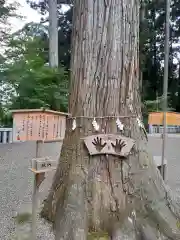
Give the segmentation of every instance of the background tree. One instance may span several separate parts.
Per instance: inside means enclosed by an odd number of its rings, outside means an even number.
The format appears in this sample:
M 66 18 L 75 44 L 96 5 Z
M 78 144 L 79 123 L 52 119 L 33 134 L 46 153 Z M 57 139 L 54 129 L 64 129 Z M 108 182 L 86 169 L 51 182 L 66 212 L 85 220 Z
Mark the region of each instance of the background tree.
M 8 49 L 5 53 L 7 60 L 4 65 L 4 69 L 3 73 L 5 81 L 9 83 L 12 87 L 15 92 L 12 97 L 12 104 L 11 108 L 35 108 L 42 107 L 46 106 L 53 110 L 61 110 L 63 111 L 67 110 L 67 98 L 68 76 L 65 71 L 63 67 L 61 67 L 58 69 L 50 69 L 46 61 L 48 54 L 46 51 L 47 46 L 46 45 L 47 43 L 43 41 L 44 32 L 42 30 L 40 25 L 38 32 L 33 31 L 34 36 L 31 33 L 33 26 L 37 28 L 37 26 L 30 24 L 28 24 L 19 32 L 13 35 L 12 39 L 9 42 Z
M 74 2 L 72 49 L 71 80 L 69 102 L 69 111 L 73 116 L 67 120 L 67 127 L 58 168 L 55 175 L 51 191 L 45 205 L 43 213 L 49 220 L 54 220 L 56 239 L 86 240 L 89 233 L 91 237 L 95 231 L 96 235 L 110 236 L 112 240 L 123 239 L 164 239 L 180 239 L 180 232 L 177 226 L 177 219 L 179 215 L 173 201 L 169 202 L 170 197 L 164 185 L 162 178 L 148 152 L 144 127 L 136 119 L 141 116 L 141 104 L 139 84 L 139 5 L 138 1 L 113 1 L 109 2 L 103 1 L 88 1 L 80 0 Z M 135 139 L 135 146 L 127 160 L 112 156 L 90 156 L 84 146 L 82 138 L 97 133 L 91 124 L 95 117 L 100 125 L 99 133 L 105 133 L 118 134 L 116 120 L 120 116 L 127 116 L 120 118 L 125 127 L 122 135 Z M 77 125 L 76 130 L 72 130 L 72 119 L 76 119 Z
M 2 59 L 0 77 L 1 75 L 1 90 L 0 95 L 5 109 L 18 109 L 39 108 L 44 107 L 59 111 L 67 111 L 68 80 L 68 74 L 62 65 L 59 68 L 51 69 L 48 64 L 48 53 L 46 49 L 48 49 L 47 36 L 47 29 L 42 25 L 30 23 L 24 26 L 24 28 L 13 34 L 9 37 L 5 51 Z
M 20 17 L 20 16 L 16 14 L 16 10 L 18 6 L 17 2 L 15 0 L 13 4 L 9 4 L 4 0 L 0 0 L 0 33 L 1 47 L 2 47 L 4 43 L 6 38 L 7 38 L 7 34 L 9 33 L 10 27 L 9 18 L 14 17 Z
M 163 67 L 162 63 L 164 59 L 164 38 L 165 10 L 165 6 L 163 1 L 156 1 L 146 1 L 146 8 L 144 20 L 143 25 L 141 29 L 140 41 L 142 45 L 141 50 L 142 50 L 140 59 L 141 61 L 141 66 L 143 73 L 143 100 L 156 100 L 156 98 L 162 96 L 163 86 Z M 179 26 L 178 22 L 180 11 L 179 12 L 180 7 L 178 1 L 173 1 L 171 5 L 171 9 L 170 50 L 169 73 L 169 106 L 177 111 L 178 111 L 178 96 L 176 92 L 179 88 L 178 77 L 178 64 L 176 60 L 176 54 L 178 54 L 179 50 L 176 46 L 179 38 Z
M 157 99 L 162 96 L 163 83 L 163 66 L 162 64 L 164 56 L 164 24 L 165 18 L 163 1 L 157 2 L 153 0 L 144 1 L 143 10 L 144 8 L 143 18 L 140 29 L 140 47 L 141 51 L 140 56 L 140 66 L 142 73 L 142 106 L 146 106 L 146 103 L 153 102 L 153 105 L 156 105 Z M 172 20 L 171 31 L 171 40 L 169 72 L 170 72 L 169 83 L 169 108 L 179 112 L 180 107 L 179 106 L 179 61 L 173 61 L 178 58 L 179 49 L 178 45 L 175 45 L 178 41 L 180 33 L 179 28 L 179 17 L 180 9 L 178 1 L 174 1 L 171 7 L 172 10 L 171 15 Z M 59 61 L 68 71 L 70 66 L 70 56 L 71 52 L 70 48 L 72 25 L 72 5 L 69 5 L 69 9 L 65 12 L 62 11 L 62 5 L 59 4 Z M 8 16 L 15 16 L 15 10 L 18 5 L 8 5 L 3 1 L 1 5 L 1 16 L 0 20 L 2 24 L 1 27 L 1 32 L 4 40 L 8 41 L 9 33 L 8 35 L 9 27 L 7 28 Z M 48 53 L 48 34 L 43 25 L 41 25 L 41 34 L 37 36 L 42 39 L 44 47 L 44 52 Z M 47 11 L 47 2 L 43 1 L 38 4 L 33 4 L 31 0 L 31 6 L 41 11 L 44 15 L 43 23 L 49 20 L 45 18 Z M 28 28 L 28 36 L 38 34 L 39 28 L 40 27 L 35 24 Z M 48 105 L 43 101 L 39 100 L 43 96 L 39 96 L 34 103 L 24 105 L 29 107 L 31 106 L 35 106 L 39 107 L 41 105 Z M 144 121 L 147 122 L 147 110 L 152 112 L 153 108 L 151 103 L 147 107 L 143 108 Z M 18 103 L 20 101 L 14 96 L 13 103 L 15 100 L 18 104 L 14 106 L 23 108 L 23 104 Z M 43 54 L 44 62 L 48 62 L 48 54 Z M 11 95 L 6 98 L 8 99 L 12 98 L 11 91 L 7 90 L 6 93 Z M 23 101 L 21 96 L 21 103 L 27 103 L 27 100 Z M 1 56 L 1 63 L 4 62 L 4 57 Z M 67 107 L 61 106 L 63 110 Z M 19 75 L 21 70 L 19 66 Z M 33 54 L 30 55 L 33 59 Z M 4 30 L 6 25 L 6 31 Z M 4 110 L 4 103 L 3 108 Z
M 40 24 L 30 23 L 25 25 L 22 29 L 15 33 L 11 34 L 6 31 L 8 34 L 4 33 L 3 42 L 5 45 L 4 51 L 0 58 L 0 75 L 1 83 L 0 81 L 1 88 L 0 95 L 2 102 L 2 110 L 1 112 L 5 114 L 0 117 L 2 126 L 7 126 L 5 118 L 10 117 L 9 110 L 15 108 L 33 108 L 46 107 L 54 110 L 67 111 L 68 80 L 69 78 L 67 70 L 69 69 L 69 61 L 70 55 L 69 48 L 62 53 L 62 57 L 59 68 L 51 69 L 49 68 L 48 53 L 49 49 L 48 44 L 49 39 L 46 24 Z M 7 5 L 4 1 L 1 6 L 1 12 L 2 20 L 4 23 L 3 28 L 7 27 L 7 23 L 8 17 L 15 16 L 15 5 Z M 66 28 L 64 26 L 63 35 L 67 46 L 68 44 L 68 32 L 64 34 Z M 64 15 L 61 15 L 62 19 L 61 22 L 63 22 Z M 8 120 L 8 127 L 12 122 Z M 65 63 L 65 69 L 63 66 Z
M 9 19 L 13 17 L 17 17 L 19 18 L 20 16 L 16 14 L 16 10 L 18 6 L 17 2 L 13 1 L 15 2 L 12 4 L 8 4 L 7 1 L 3 0 L 0 0 L 0 77 L 0 85 L 2 82 L 2 74 L 1 76 L 2 69 L 2 65 L 5 59 L 3 55 L 4 48 L 6 47 L 6 42 L 7 42 L 10 35 L 11 26 L 9 22 Z M 7 127 L 11 126 L 11 117 L 7 110 L 4 106 L 2 97 L 3 93 L 3 89 L 1 86 L 0 93 L 0 126 L 7 126 Z
M 142 74 L 141 79 L 142 77 L 142 101 L 144 106 L 146 101 L 155 101 L 156 103 L 157 99 L 162 96 L 163 88 L 163 67 L 162 63 L 164 59 L 164 34 L 165 12 L 164 1 L 146 0 L 142 1 L 143 9 L 143 19 L 141 19 L 140 34 L 140 67 Z M 170 67 L 169 71 L 170 75 L 169 82 L 169 108 L 179 111 L 179 71 L 178 73 L 179 65 L 178 61 L 176 61 L 179 50 L 178 46 L 176 44 L 180 36 L 179 25 L 180 7 L 178 1 L 173 1 L 171 7 L 171 47 L 170 56 L 171 62 L 169 66 Z M 65 65 L 69 70 L 70 50 L 70 41 L 72 22 L 72 5 L 69 5 L 69 10 L 63 13 L 61 10 L 62 8 L 60 4 L 59 5 L 59 61 Z M 43 13 L 47 11 L 46 1 L 42 1 L 38 4 L 31 5 Z M 31 3 L 35 3 L 32 0 Z

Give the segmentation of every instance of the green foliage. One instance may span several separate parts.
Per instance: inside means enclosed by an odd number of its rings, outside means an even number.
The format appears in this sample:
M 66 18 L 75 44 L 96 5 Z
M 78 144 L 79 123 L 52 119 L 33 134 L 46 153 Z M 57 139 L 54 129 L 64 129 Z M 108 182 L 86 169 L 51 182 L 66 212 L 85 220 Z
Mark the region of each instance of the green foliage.
M 0 0 L 0 82 L 1 86 L 0 91 L 0 126 L 4 126 L 7 127 L 11 126 L 11 116 L 6 109 L 3 104 L 2 97 L 4 94 L 4 90 L 2 87 L 2 77 L 1 73 L 2 69 L 2 64 L 4 63 L 5 59 L 3 55 L 3 49 L 5 46 L 10 33 L 11 27 L 9 23 L 9 18 L 14 17 L 19 17 L 16 13 L 16 9 L 18 5 L 14 0 L 14 3 L 13 4 L 7 3 L 8 2 L 4 0 Z
M 164 40 L 165 36 L 164 32 L 165 18 L 165 1 L 145 0 L 141 0 L 140 29 L 140 68 L 142 72 L 142 101 L 156 101 L 156 95 L 161 96 L 163 93 L 163 75 L 164 71 L 162 63 L 164 59 Z M 176 111 L 180 111 L 180 72 L 178 72 L 179 62 L 172 61 L 177 57 L 179 51 L 178 47 L 174 47 L 174 45 L 178 40 L 180 36 L 180 5 L 178 0 L 171 2 L 171 26 L 170 30 L 171 34 L 170 39 L 169 83 L 169 107 L 173 107 Z M 72 26 L 72 5 L 66 13 L 62 13 L 60 5 L 59 7 L 59 61 L 69 70 L 70 54 L 71 32 Z M 47 10 L 47 1 L 36 1 L 32 0 L 28 2 L 30 2 L 32 7 L 39 10 L 43 15 Z M 47 38 L 48 41 L 48 35 Z
M 70 49 L 71 43 L 72 23 L 72 17 L 73 11 L 72 5 L 69 5 L 69 9 L 65 12 L 62 11 L 62 4 L 58 4 L 59 21 L 58 22 L 59 25 L 58 38 L 59 58 L 59 62 L 64 65 L 66 69 L 69 70 L 70 66 L 70 56 L 71 52 Z M 44 21 L 48 21 L 48 19 L 44 19 L 44 14 L 47 13 L 48 8 L 47 5 L 47 0 L 43 1 L 27 0 L 31 7 L 39 11 L 42 15 L 43 22 Z M 48 42 L 48 36 L 47 33 L 44 37 L 46 42 Z
M 6 104 L 6 108 L 29 108 L 48 107 L 55 110 L 67 110 L 67 104 L 68 74 L 70 63 L 70 52 L 72 24 L 72 6 L 63 14 L 61 4 L 59 4 L 59 61 L 64 67 L 60 66 L 60 69 L 50 69 L 46 64 L 48 60 L 48 31 L 43 25 L 33 24 L 26 25 L 22 30 L 17 33 L 9 40 L 8 51 L 6 51 L 6 59 L 0 58 L 1 70 L 1 80 L 3 84 L 3 91 L 0 92 L 1 98 Z M 150 111 L 157 110 L 157 105 L 156 96 L 162 96 L 163 92 L 163 67 L 162 63 L 164 58 L 164 45 L 165 1 L 143 0 L 141 5 L 140 46 L 140 68 L 142 72 L 142 92 L 143 112 L 145 116 Z M 180 61 L 172 61 L 178 58 L 179 47 L 174 47 L 174 44 L 177 43 L 180 36 L 180 6 L 179 1 L 175 0 L 171 4 L 170 52 L 169 65 L 169 108 L 180 111 Z M 42 13 L 42 17 L 47 11 L 47 1 L 33 1 L 28 1 L 31 5 Z M 158 108 L 161 108 L 161 104 L 159 101 Z M 3 97 L 6 92 L 7 98 Z
M 47 42 L 45 42 L 43 38 L 44 30 L 42 25 L 28 24 L 20 31 L 12 35 L 12 36 L 8 43 L 8 47 L 5 53 L 5 60 L 2 66 L 1 74 L 2 78 L 2 85 L 4 89 L 2 98 L 9 109 L 16 109 L 39 108 L 43 107 L 55 110 L 67 111 L 68 79 L 68 74 L 62 66 L 56 69 L 51 69 L 48 65 L 46 61 L 48 54 L 46 50 L 47 46 Z M 8 96 L 4 99 L 4 93 Z
M 16 93 L 12 98 L 12 103 L 11 108 L 14 109 L 37 108 L 44 107 L 55 110 L 67 111 L 67 87 L 68 77 L 65 72 L 63 68 L 56 69 L 52 69 L 46 66 L 42 66 L 38 68 L 34 67 L 35 68 L 30 68 L 30 66 L 22 66 L 25 70 L 19 73 L 19 69 L 10 69 L 11 73 L 9 74 L 13 74 L 13 78 L 16 73 L 16 82 L 12 78 L 13 83 Z
M 25 212 L 24 213 L 18 214 L 15 218 L 17 224 L 24 224 L 31 221 L 32 215 L 31 213 Z
M 6 2 L 8 1 L 2 0 L 0 2 L 0 16 L 1 22 L 2 24 L 4 20 L 5 21 L 8 17 L 13 16 L 14 16 L 14 13 L 17 7 L 18 6 L 16 1 L 14 1 L 13 5 L 12 3 L 10 4 Z
M 0 46 L 2 47 L 4 45 L 5 41 L 8 36 L 11 29 L 11 27 L 9 23 L 9 18 L 16 17 L 18 17 L 19 19 L 20 16 L 16 14 L 16 10 L 19 4 L 15 1 L 12 3 L 6 3 L 8 2 L 4 0 L 0 0 L 0 43 L 1 41 Z
M 144 123 L 146 128 L 148 129 L 148 114 L 151 112 L 163 111 L 163 100 L 164 100 L 163 96 L 160 96 L 159 98 L 158 96 L 156 100 L 145 100 L 143 104 L 142 105 L 142 110 Z M 167 108 L 167 111 L 172 111 L 176 110 L 172 108 L 170 102 L 169 105 L 170 107 Z M 169 92 L 168 101 L 169 103 L 170 101 L 170 96 L 169 98 L 170 94 Z
M 163 111 L 163 103 L 164 99 L 163 96 L 160 96 L 159 98 L 158 96 L 156 100 L 146 100 L 144 103 L 144 105 L 147 110 L 147 112 L 150 112 Z M 167 107 L 169 108 L 166 110 L 170 111 L 174 111 L 175 110 L 171 107 Z M 168 95 L 168 102 L 170 102 L 169 99 L 170 98 Z M 170 96 L 170 93 L 169 94 Z
M 148 101 L 152 101 L 156 102 L 156 95 L 161 96 L 163 93 L 163 79 L 164 69 L 162 64 L 164 60 L 164 52 L 165 30 L 165 1 L 145 0 L 144 3 L 144 18 L 142 22 L 140 28 L 140 62 L 141 70 L 143 74 L 142 98 L 143 102 Z M 179 1 L 171 1 L 171 12 L 170 35 L 170 39 L 169 44 L 170 48 L 169 67 L 169 80 L 168 87 L 169 95 L 168 102 L 169 108 L 172 108 L 176 111 L 180 111 L 180 97 L 179 99 L 180 86 L 179 61 L 177 61 L 177 57 L 179 50 L 176 44 L 178 43 L 180 35 L 179 19 L 180 13 L 180 6 Z M 149 106 L 153 107 L 151 102 Z
M 86 239 L 91 240 L 108 240 L 109 238 L 109 234 L 106 232 L 101 232 L 103 231 L 99 232 L 89 232 L 88 234 L 88 238 Z
M 1 103 L 0 108 L 0 127 L 12 127 L 12 114 L 7 110 L 9 109 L 5 109 L 2 105 Z

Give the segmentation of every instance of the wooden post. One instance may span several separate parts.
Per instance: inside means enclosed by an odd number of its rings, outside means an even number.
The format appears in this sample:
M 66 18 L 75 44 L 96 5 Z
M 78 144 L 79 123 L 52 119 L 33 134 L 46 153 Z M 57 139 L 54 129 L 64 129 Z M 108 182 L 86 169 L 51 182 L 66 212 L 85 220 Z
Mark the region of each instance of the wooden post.
M 32 240 L 36 240 L 36 234 L 37 218 L 38 202 L 38 195 L 39 187 L 37 185 L 37 174 L 34 174 L 34 184 L 33 188 L 32 203 Z
M 36 240 L 36 233 L 37 219 L 38 203 L 38 198 L 39 186 L 37 186 L 37 173 L 34 173 L 34 181 L 33 186 L 32 203 L 32 240 Z M 37 158 L 39 154 L 38 150 L 39 144 L 38 146 L 38 141 L 36 141 L 36 158 Z M 36 164 L 35 161 L 32 161 L 32 168 L 34 169 Z
M 12 131 L 13 130 L 9 131 L 9 143 L 12 143 L 13 136 L 12 135 Z
M 36 231 L 37 223 L 38 205 L 38 201 L 39 187 L 45 178 L 45 172 L 51 171 L 56 169 L 57 163 L 57 161 L 51 160 L 48 158 L 47 157 L 41 158 L 36 157 L 35 159 L 32 159 L 31 168 L 30 170 L 33 172 L 34 176 L 33 194 L 32 197 L 32 231 L 31 240 L 36 240 Z M 38 141 L 37 143 L 36 154 L 37 156 L 38 154 Z
M 3 132 L 3 143 L 6 144 L 7 142 L 7 131 L 3 131 L 2 134 Z
M 166 120 L 167 114 L 168 100 L 167 102 L 168 88 L 168 76 L 169 58 L 169 45 L 170 27 L 170 6 L 171 2 L 170 0 L 166 0 L 166 19 L 165 38 L 165 54 L 164 67 L 164 71 L 163 90 L 163 133 L 162 152 L 162 160 L 161 166 L 162 166 L 161 170 L 161 174 L 163 178 L 164 181 L 165 179 L 165 174 L 163 166 L 164 165 L 165 151 L 166 147 L 167 129 L 167 122 Z
M 34 184 L 33 188 L 32 203 L 32 240 L 36 240 L 36 232 L 37 222 L 38 206 L 39 208 L 38 204 L 38 201 L 39 187 L 41 183 L 42 183 L 45 178 L 45 172 L 42 172 L 38 173 L 34 173 Z

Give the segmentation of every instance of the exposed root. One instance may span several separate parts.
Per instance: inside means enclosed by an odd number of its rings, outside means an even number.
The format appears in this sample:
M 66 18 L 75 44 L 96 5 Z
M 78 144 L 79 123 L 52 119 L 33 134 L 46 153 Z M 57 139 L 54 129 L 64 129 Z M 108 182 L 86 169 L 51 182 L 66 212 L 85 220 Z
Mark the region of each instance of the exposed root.
M 58 208 L 56 213 L 55 230 L 55 239 L 58 240 L 86 240 L 87 238 L 87 233 L 88 231 L 87 226 L 88 226 L 87 222 L 87 218 L 86 214 L 87 212 L 84 193 L 84 186 L 82 183 L 81 179 L 76 176 L 76 182 L 70 183 L 70 186 L 67 186 L 66 196 L 63 207 L 64 208 L 60 207 Z
M 122 225 L 116 224 L 118 225 L 114 226 L 114 230 L 113 228 L 111 239 L 114 240 L 136 240 L 136 236 L 135 229 L 133 223 L 133 221 L 131 221 L 131 218 L 127 218 L 123 224 Z
M 148 219 L 148 224 L 141 229 L 142 234 L 150 236 L 149 239 L 154 239 L 153 235 L 151 236 L 148 232 L 154 232 L 149 230 L 150 226 L 156 229 L 166 237 L 173 240 L 180 240 L 180 231 L 177 225 L 179 217 L 179 214 L 175 207 L 176 205 L 171 198 L 171 201 L 169 195 L 167 198 L 167 190 L 165 185 L 160 174 L 154 165 L 153 161 L 150 161 L 148 169 L 142 173 L 142 175 L 137 178 L 131 179 L 139 186 L 141 190 L 140 192 L 139 199 L 135 204 L 138 214 L 142 220 L 142 223 Z
M 124 163 L 113 158 L 107 159 L 96 158 L 91 161 L 90 166 L 86 165 L 76 165 L 69 169 L 70 172 L 67 178 L 67 184 L 58 190 L 56 195 L 61 196 L 58 202 L 55 203 L 56 207 L 55 228 L 56 240 L 87 240 L 87 235 L 89 228 L 106 231 L 112 234 L 112 240 L 136 240 L 180 240 L 179 218 L 180 220 L 179 208 L 168 192 L 166 187 L 159 172 L 150 158 L 146 162 L 146 167 L 144 168 L 140 165 L 145 157 L 145 153 L 140 151 L 130 157 L 129 162 Z M 135 209 L 137 219 L 130 216 L 132 209 Z M 133 222 L 132 223 L 128 220 L 129 215 Z M 119 223 L 114 226 L 117 221 Z

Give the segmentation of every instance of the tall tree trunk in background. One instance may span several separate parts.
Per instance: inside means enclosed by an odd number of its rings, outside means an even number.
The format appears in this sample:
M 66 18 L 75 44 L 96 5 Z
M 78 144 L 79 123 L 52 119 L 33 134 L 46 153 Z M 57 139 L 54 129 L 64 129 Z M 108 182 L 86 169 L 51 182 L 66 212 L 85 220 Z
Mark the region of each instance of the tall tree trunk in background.
M 147 151 L 147 141 L 143 130 L 139 127 L 136 117 L 141 117 L 141 104 L 139 90 L 139 59 L 138 55 L 139 37 L 139 2 L 135 0 L 76 0 L 74 4 L 72 59 L 71 71 L 72 69 L 69 103 L 69 111 L 76 120 L 77 128 L 72 130 L 72 118 L 67 119 L 67 128 L 58 167 L 51 190 L 43 210 L 44 217 L 54 221 L 56 240 L 85 240 L 94 233 L 101 235 L 108 235 L 112 240 L 125 239 L 148 239 L 153 240 L 160 239 L 163 235 L 169 237 L 166 239 L 180 239 L 180 233 L 177 227 L 177 213 L 170 203 L 170 199 L 160 175 Z M 114 156 L 90 156 L 83 142 L 82 137 L 96 134 L 91 122 L 95 116 L 100 127 L 99 133 L 108 133 L 117 134 L 116 116 L 127 116 L 121 119 L 124 125 L 123 135 L 135 139 L 135 145 L 129 158 L 125 160 Z
M 57 0 L 48 0 L 49 16 L 49 63 L 50 67 L 58 67 L 58 24 L 57 7 Z

